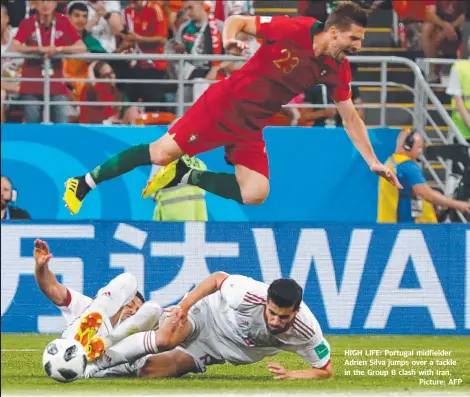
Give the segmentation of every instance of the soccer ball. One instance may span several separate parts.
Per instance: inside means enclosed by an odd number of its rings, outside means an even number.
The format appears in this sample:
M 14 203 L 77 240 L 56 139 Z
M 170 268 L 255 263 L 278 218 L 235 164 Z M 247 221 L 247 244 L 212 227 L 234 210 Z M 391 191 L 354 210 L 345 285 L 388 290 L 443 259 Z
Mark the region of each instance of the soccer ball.
M 53 379 L 59 382 L 65 383 L 73 381 L 81 377 L 85 370 L 87 363 L 87 358 L 86 351 L 80 343 L 73 339 L 56 339 L 47 346 L 43 354 L 43 366 L 48 376 Z

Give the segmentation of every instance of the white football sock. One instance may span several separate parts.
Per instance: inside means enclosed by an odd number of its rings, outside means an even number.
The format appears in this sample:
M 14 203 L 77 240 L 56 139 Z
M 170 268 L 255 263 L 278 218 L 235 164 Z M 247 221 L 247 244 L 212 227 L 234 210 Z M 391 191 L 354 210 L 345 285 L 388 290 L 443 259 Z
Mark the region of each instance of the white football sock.
M 155 328 L 158 324 L 158 322 L 163 312 L 161 306 L 155 302 L 149 301 L 144 303 L 138 311 L 132 316 L 128 318 L 118 325 L 105 339 L 105 344 L 106 348 L 119 342 L 125 338 L 137 332 L 149 331 Z
M 90 173 L 87 173 L 85 176 L 85 181 L 90 188 L 92 189 L 96 188 L 96 184 L 92 177 Z
M 186 174 L 185 173 L 181 179 L 181 183 L 180 181 L 179 185 L 187 185 L 189 184 L 189 180 L 191 172 L 194 170 L 192 169 L 190 169 Z
M 137 291 L 137 280 L 131 273 L 123 273 L 115 278 L 107 285 L 99 290 L 97 296 L 86 310 L 87 313 L 96 311 L 109 318 L 115 315 L 121 308 L 123 306 L 127 304 L 134 298 Z
M 93 363 L 94 368 L 90 368 L 91 374 L 90 376 L 100 370 L 106 369 L 120 364 L 132 362 L 146 355 L 159 353 L 156 343 L 156 331 L 150 331 L 137 333 L 128 337 L 106 350 L 102 356 Z M 93 366 L 91 365 L 86 368 L 91 367 Z

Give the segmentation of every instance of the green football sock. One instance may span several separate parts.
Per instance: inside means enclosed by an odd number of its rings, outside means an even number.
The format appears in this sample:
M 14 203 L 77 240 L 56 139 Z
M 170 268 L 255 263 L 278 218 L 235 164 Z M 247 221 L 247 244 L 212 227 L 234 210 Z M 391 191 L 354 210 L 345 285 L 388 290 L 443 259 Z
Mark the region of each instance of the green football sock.
M 197 186 L 211 193 L 225 198 L 234 200 L 242 204 L 243 202 L 240 187 L 234 174 L 220 173 L 205 171 L 193 170 L 189 177 L 188 183 L 191 185 Z
M 132 170 L 137 167 L 151 164 L 149 148 L 149 144 L 141 144 L 130 147 L 111 158 L 101 165 L 95 168 L 90 174 L 96 184 L 115 178 Z

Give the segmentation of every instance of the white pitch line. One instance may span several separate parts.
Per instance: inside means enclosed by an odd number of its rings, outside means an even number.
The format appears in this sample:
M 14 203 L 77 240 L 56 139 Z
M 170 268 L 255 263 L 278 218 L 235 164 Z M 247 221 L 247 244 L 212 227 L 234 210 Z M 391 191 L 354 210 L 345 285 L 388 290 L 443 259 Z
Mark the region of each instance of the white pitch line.
M 39 349 L 1 349 L 2 354 L 4 352 L 38 352 L 41 350 Z

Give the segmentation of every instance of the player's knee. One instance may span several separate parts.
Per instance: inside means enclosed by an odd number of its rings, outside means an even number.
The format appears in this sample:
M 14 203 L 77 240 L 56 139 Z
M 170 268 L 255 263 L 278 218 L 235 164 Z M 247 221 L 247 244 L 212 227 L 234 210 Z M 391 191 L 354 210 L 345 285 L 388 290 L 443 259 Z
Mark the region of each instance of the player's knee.
M 259 205 L 263 203 L 266 199 L 269 193 L 269 186 L 265 185 L 266 186 L 261 186 L 245 188 L 245 189 L 241 188 L 241 192 L 243 203 L 247 205 Z
M 156 344 L 160 352 L 164 351 L 168 351 L 171 350 L 177 346 L 175 342 L 172 334 L 168 332 L 166 332 L 162 329 L 161 329 L 157 331 L 156 332 Z

